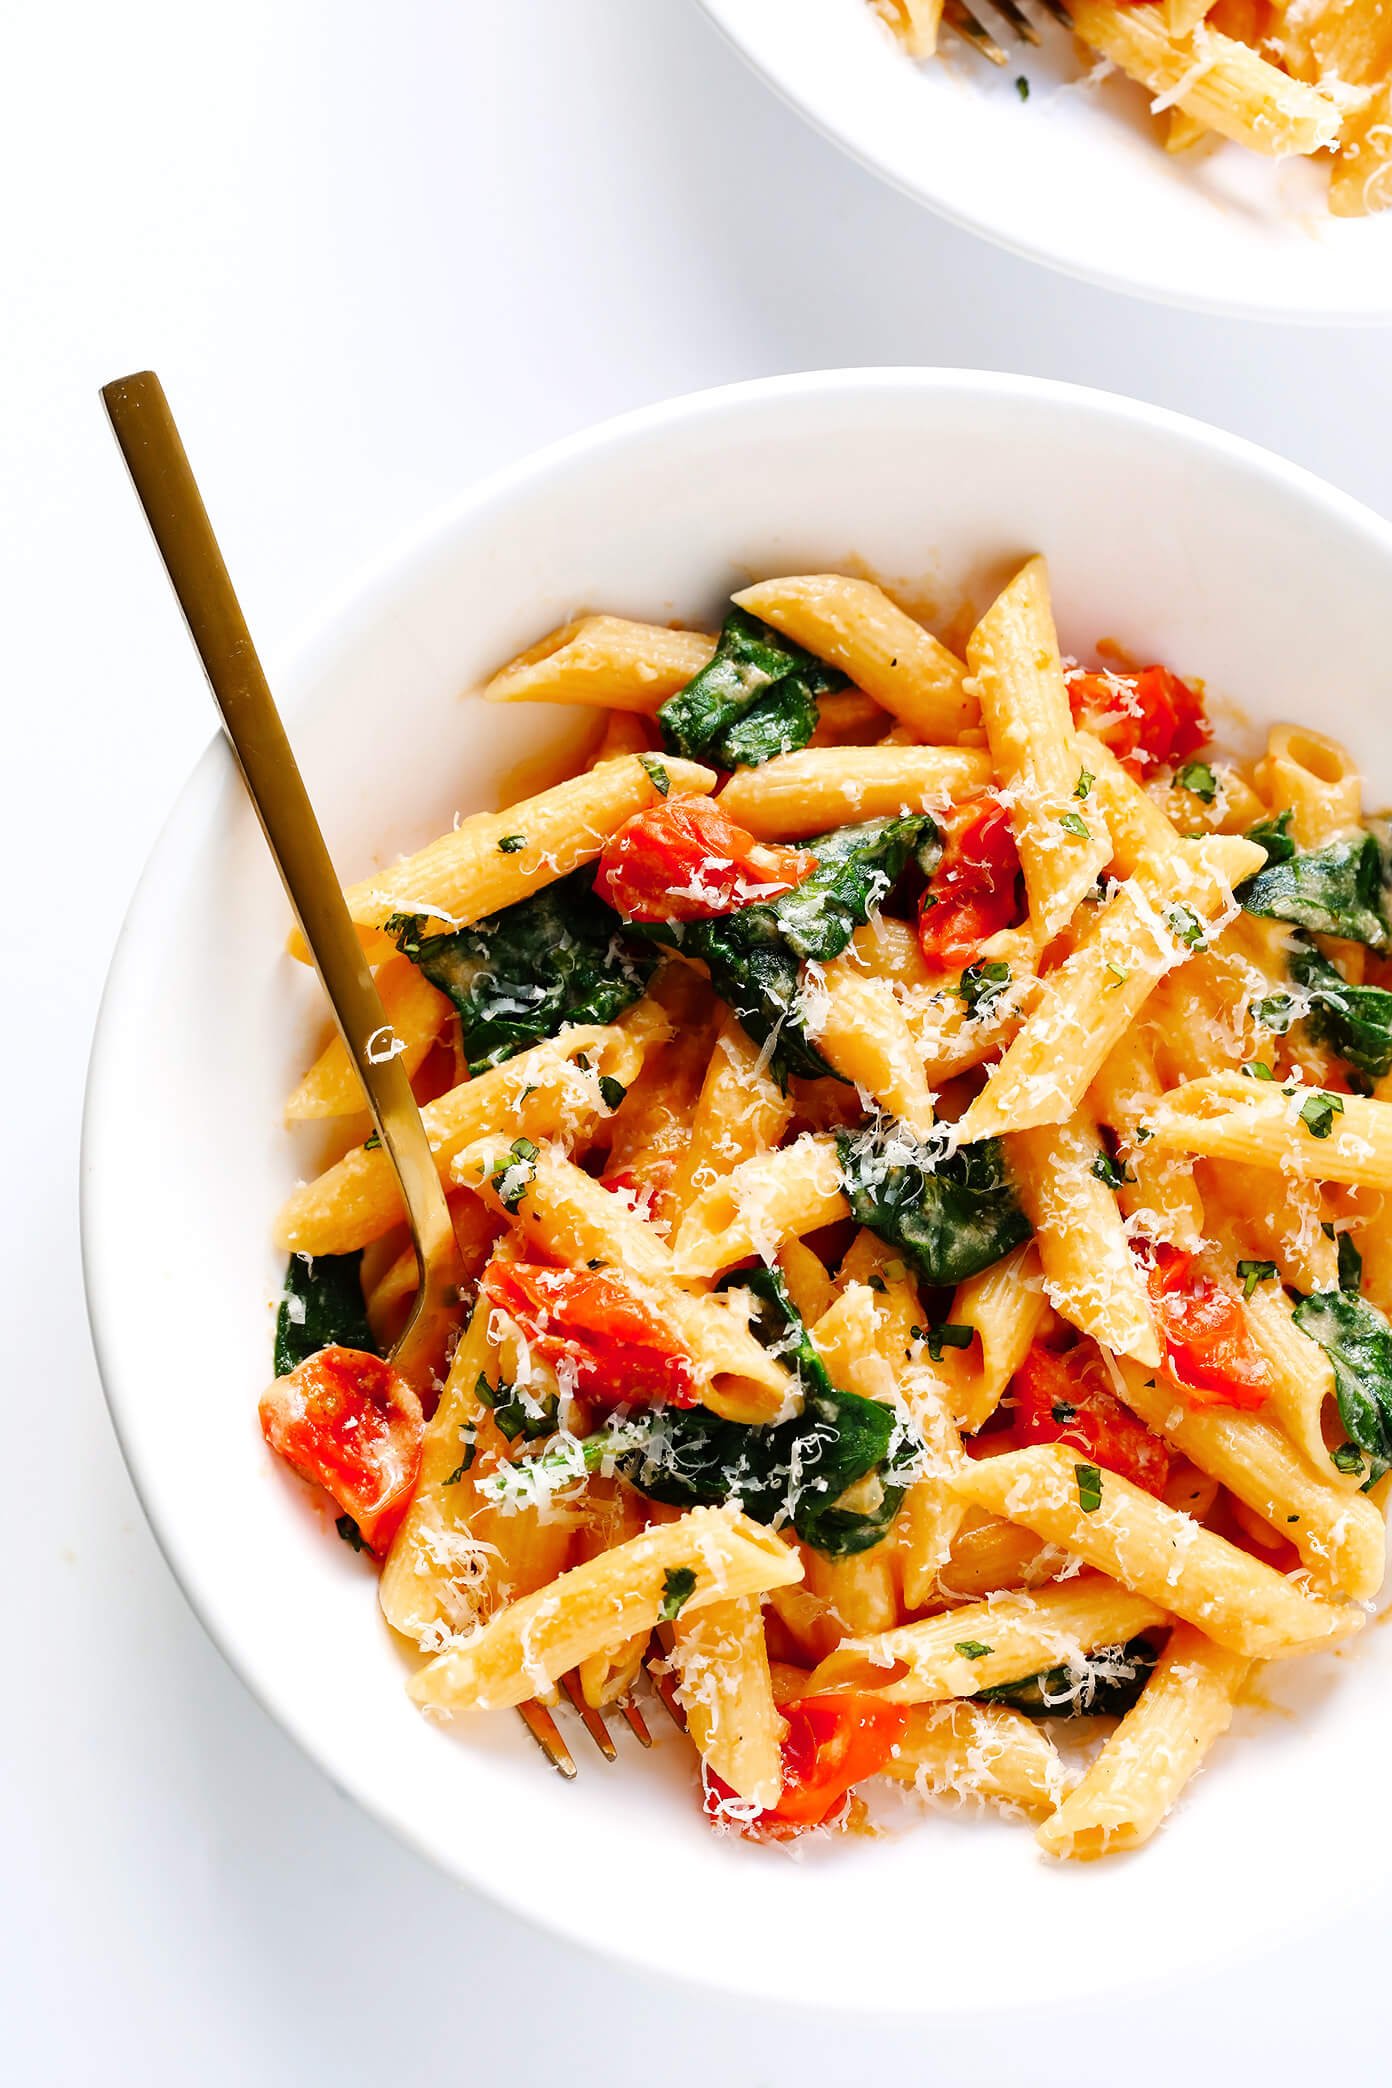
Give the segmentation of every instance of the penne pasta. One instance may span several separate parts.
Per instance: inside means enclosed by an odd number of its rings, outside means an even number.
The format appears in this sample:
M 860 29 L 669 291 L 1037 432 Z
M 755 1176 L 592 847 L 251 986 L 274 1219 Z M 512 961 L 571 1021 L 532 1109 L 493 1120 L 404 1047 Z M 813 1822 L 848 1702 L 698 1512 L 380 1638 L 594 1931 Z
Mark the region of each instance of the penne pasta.
M 831 573 L 765 580 L 734 595 L 734 602 L 842 671 L 861 690 L 926 741 L 952 740 L 976 721 L 976 706 L 964 688 L 965 672 L 961 662 L 872 582 Z

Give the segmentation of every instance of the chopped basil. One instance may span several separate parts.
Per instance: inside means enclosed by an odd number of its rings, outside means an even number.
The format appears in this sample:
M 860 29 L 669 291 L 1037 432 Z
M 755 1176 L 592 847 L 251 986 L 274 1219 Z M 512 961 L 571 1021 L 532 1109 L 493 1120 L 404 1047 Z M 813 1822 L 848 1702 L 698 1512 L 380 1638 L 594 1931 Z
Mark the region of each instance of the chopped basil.
M 293 1254 L 289 1259 L 275 1327 L 273 1358 L 275 1376 L 283 1376 L 323 1348 L 337 1345 L 377 1355 L 381 1352 L 367 1320 L 361 1284 L 362 1251 L 337 1256 Z
M 1102 1499 L 1102 1479 L 1099 1467 L 1092 1463 L 1078 1463 L 1073 1466 L 1080 1507 L 1084 1513 L 1091 1513 L 1100 1508 Z
M 1248 1077 L 1260 1081 L 1270 1082 L 1274 1080 L 1274 1076 L 1271 1066 L 1261 1061 L 1250 1061 L 1244 1063 L 1241 1068 L 1241 1072 Z
M 1015 78 L 1015 89 L 1020 100 L 1024 102 L 1028 101 L 1030 93 L 1030 84 L 1028 78 L 1022 75 Z
M 1169 908 L 1165 917 L 1167 925 L 1178 941 L 1190 950 L 1206 948 L 1206 930 L 1197 915 L 1187 906 L 1180 905 Z
M 957 989 L 972 1019 L 987 1020 L 993 1015 L 1011 980 L 1010 967 L 1005 961 L 996 960 L 972 964 L 961 974 Z
M 1242 1259 L 1237 1262 L 1236 1273 L 1243 1282 L 1243 1294 L 1245 1299 L 1250 1299 L 1259 1284 L 1274 1277 L 1277 1273 L 1277 1264 L 1272 1260 Z
M 535 1163 L 539 1148 L 529 1138 L 521 1137 L 514 1141 L 507 1155 L 494 1166 L 489 1178 L 506 1210 L 515 1214 L 535 1178 Z
M 1345 1442 L 1330 1453 L 1331 1461 L 1337 1470 L 1344 1474 L 1358 1473 L 1366 1469 L 1365 1460 L 1362 1454 L 1352 1442 Z
M 461 1430 L 461 1441 L 464 1451 L 462 1458 L 451 1473 L 440 1483 L 444 1486 L 453 1486 L 459 1483 L 471 1468 L 475 1459 L 477 1447 L 475 1430 L 471 1425 Z
M 1344 1103 L 1341 1096 L 1320 1089 L 1311 1093 L 1302 1104 L 1298 1115 L 1312 1137 L 1323 1141 L 1330 1135 L 1334 1117 L 1344 1112 Z
M 1287 1034 L 1296 1017 L 1296 1004 L 1288 993 L 1278 993 L 1253 1003 L 1250 1011 L 1255 1022 L 1261 1027 L 1277 1035 Z
M 656 756 L 644 754 L 639 756 L 640 762 L 653 786 L 664 799 L 669 795 L 671 786 L 669 773 L 666 767 Z
M 1109 1188 L 1115 1191 L 1124 1185 L 1134 1182 L 1135 1177 L 1121 1164 L 1105 1153 L 1099 1153 L 1091 1165 L 1091 1173 Z
M 1074 789 L 1073 795 L 1080 800 L 1086 800 L 1096 779 L 1094 775 L 1084 767 L 1080 769 L 1078 780 Z
M 612 1112 L 617 1110 L 626 1097 L 627 1087 L 613 1076 L 602 1073 L 597 1080 L 601 1097 L 607 1109 Z
M 1078 1410 L 1071 1402 L 1062 1400 L 1054 1403 L 1051 1408 L 1051 1415 L 1053 1420 L 1057 1425 L 1064 1426 L 1072 1423 L 1077 1418 Z
M 1204 802 L 1211 803 L 1215 801 L 1217 792 L 1217 780 L 1211 764 L 1195 760 L 1187 763 L 1176 771 L 1176 782 Z
M 482 1372 L 475 1386 L 476 1395 L 492 1412 L 497 1427 L 509 1442 L 522 1438 L 534 1440 L 552 1434 L 557 1426 L 558 1401 L 554 1394 L 539 1398 L 503 1379 L 495 1387 Z
M 526 846 L 526 836 L 520 833 L 514 833 L 500 838 L 498 844 L 499 851 L 505 854 L 512 854 L 520 851 Z
M 664 1577 L 663 1595 L 659 1612 L 660 1621 L 669 1622 L 674 1620 L 695 1591 L 697 1580 L 695 1571 L 687 1567 L 668 1568 Z
M 381 1135 L 374 1130 L 363 1143 L 362 1150 L 367 1151 L 380 1149 L 382 1145 Z
M 1091 831 L 1079 813 L 1068 812 L 1059 816 L 1058 825 L 1066 832 L 1084 839 L 1092 839 Z
M 975 1337 L 976 1329 L 969 1325 L 944 1321 L 929 1326 L 924 1332 L 930 1358 L 936 1363 L 942 1360 L 944 1348 L 967 1349 Z
M 954 1650 L 963 1657 L 969 1660 L 975 1660 L 988 1656 L 992 1649 L 987 1645 L 977 1640 L 967 1640 L 955 1643 Z
M 947 1288 L 989 1266 L 1030 1235 L 1031 1229 L 1009 1183 L 1002 1144 L 993 1138 L 957 1148 L 945 1158 L 911 1138 L 901 1125 L 884 1123 L 859 1132 L 839 1131 L 836 1136 L 843 1186 L 856 1222 L 905 1252 L 928 1283 Z

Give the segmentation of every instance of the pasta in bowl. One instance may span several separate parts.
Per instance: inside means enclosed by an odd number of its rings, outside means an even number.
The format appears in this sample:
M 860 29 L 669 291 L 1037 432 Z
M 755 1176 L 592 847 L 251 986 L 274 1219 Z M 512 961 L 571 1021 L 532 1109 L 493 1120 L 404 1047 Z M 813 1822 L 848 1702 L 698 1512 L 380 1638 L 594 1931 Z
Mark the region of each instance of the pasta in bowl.
M 312 1270 L 295 1260 L 307 1330 L 311 1274 L 351 1256 L 330 1323 L 356 1346 L 384 1344 L 409 1277 L 391 1233 L 379 1156 L 332 1065 L 306 1086 L 325 1020 L 309 968 L 284 950 L 285 901 L 224 751 L 210 748 L 154 852 L 112 970 L 92 1064 L 84 1134 L 83 1258 L 103 1378 L 124 1451 L 155 1532 L 200 1617 L 259 1699 L 337 1785 L 446 1871 L 564 1936 L 652 1969 L 803 2006 L 998 2010 L 1001 1975 L 980 1937 L 1008 1902 L 1020 1923 L 1048 1932 L 1066 1918 L 1074 1948 L 1018 1955 L 1007 1997 L 1028 2004 L 1122 1985 L 1145 1963 L 1155 1973 L 1205 1964 L 1281 1936 L 1376 1888 L 1392 1855 L 1377 1816 L 1331 1833 L 1329 1793 L 1392 1708 L 1385 1634 L 1368 1628 L 1303 1656 L 1228 1651 L 1262 1665 L 1230 1696 L 1231 1732 L 1214 1743 L 1165 1831 L 1135 1854 L 1086 1865 L 1048 1859 L 1033 1839 L 1049 1807 L 1019 1798 L 923 1803 L 908 1786 L 947 1783 L 954 1750 L 984 1711 L 1017 1712 L 1022 1751 L 999 1769 L 1039 1792 L 1056 1754 L 1067 1780 L 1082 1766 L 1074 1737 L 1110 1728 L 1058 1715 L 1077 1673 L 1036 1662 L 1037 1690 L 950 1668 L 951 1692 L 917 1703 L 888 1662 L 870 1691 L 851 1663 L 857 1644 L 952 1612 L 906 1609 L 863 1619 L 799 1656 L 776 1616 L 805 1631 L 824 1599 L 816 1577 L 869 1575 L 878 1548 L 819 1552 L 769 1497 L 785 1483 L 776 1457 L 762 1499 L 662 1501 L 598 1469 L 585 1484 L 613 1483 L 635 1528 L 588 1531 L 600 1562 L 634 1536 L 672 1545 L 670 1531 L 692 1513 L 713 1518 L 731 1603 L 760 1604 L 775 1708 L 814 1759 L 828 1739 L 820 1699 L 872 1697 L 868 1731 L 857 1720 L 841 1736 L 871 1820 L 892 1832 L 803 1827 L 779 1852 L 704 1812 L 699 1756 L 639 1683 L 654 1746 L 644 1753 L 620 1717 L 610 1717 L 619 1759 L 607 1768 L 582 1739 L 568 1704 L 556 1709 L 582 1773 L 573 1785 L 548 1770 L 514 1713 L 423 1713 L 407 1691 L 467 1623 L 463 1606 L 422 1647 L 384 1621 L 379 1544 L 437 1489 L 447 1504 L 461 1487 L 563 1447 L 494 1408 L 478 1415 L 469 1469 L 446 1485 L 472 1446 L 434 1435 L 412 1469 L 409 1431 L 418 1396 L 378 1380 L 380 1435 L 407 1448 L 396 1474 L 346 1505 L 309 1486 L 270 1450 L 257 1423 L 288 1260 L 310 1232 L 276 1250 L 271 1220 L 343 1162 L 335 1235 L 329 1205 L 310 1198 L 303 1214 L 321 1226 Z M 1043 383 L 963 373 L 860 371 L 785 379 L 681 401 L 588 434 L 472 493 L 377 576 L 356 586 L 274 678 L 329 844 L 351 891 L 394 878 L 434 837 L 507 879 L 539 867 L 522 847 L 533 819 L 491 810 L 594 787 L 601 721 L 587 703 L 485 700 L 482 691 L 504 663 L 533 654 L 517 676 L 608 662 L 626 631 L 646 650 L 662 645 L 667 700 L 711 659 L 732 595 L 779 575 L 876 574 L 935 661 L 929 635 L 973 673 L 964 653 L 973 625 L 1027 564 L 1027 552 L 1048 552 L 1053 612 L 1065 652 L 1137 681 L 1160 661 L 1201 699 L 1230 760 L 1206 746 L 1175 753 L 1170 769 L 1206 762 L 1216 776 L 1215 798 L 1157 794 L 1184 846 L 1231 848 L 1265 804 L 1256 766 L 1267 756 L 1319 774 L 1313 798 L 1341 773 L 1316 737 L 1266 738 L 1282 721 L 1309 720 L 1351 748 L 1370 778 L 1366 802 L 1376 804 L 1392 768 L 1377 701 L 1385 687 L 1381 606 L 1392 566 L 1386 525 L 1277 459 L 1150 408 Z M 563 1036 L 532 1042 L 463 1082 L 454 1067 L 455 1004 L 385 923 L 364 920 L 371 958 L 435 1130 L 478 1157 L 526 1138 L 550 1185 L 604 1198 L 605 1217 L 644 1219 L 604 1180 L 623 1120 L 636 1132 L 646 1066 L 688 1034 L 688 1079 L 703 1089 L 730 1003 L 685 1012 L 666 996 L 673 969 L 699 1001 L 712 991 L 655 931 L 590 893 L 643 976 L 622 1004 L 598 1002 Z M 812 697 L 821 731 L 752 767 L 666 752 L 650 696 L 609 722 L 608 747 L 631 794 L 623 821 L 707 800 L 773 855 L 785 878 L 829 833 L 895 818 L 906 763 L 951 858 L 955 807 L 983 792 L 1007 796 L 982 727 L 961 715 L 921 739 L 824 637 L 779 634 L 848 680 Z M 795 1250 L 773 1254 L 801 1324 L 823 1342 L 848 1465 L 866 1482 L 847 1499 L 812 1492 L 800 1518 L 813 1535 L 866 1534 L 925 1453 L 895 1432 L 895 1414 L 845 1369 L 868 1347 L 869 1309 L 913 1284 L 927 1315 L 915 1344 L 927 1382 L 970 1387 L 1034 1236 L 925 1297 L 911 1253 L 865 1244 L 847 1271 L 842 1343 L 820 1322 L 833 1299 L 798 1289 Z M 1010 981 L 982 974 L 978 1015 L 952 987 L 970 955 L 931 972 L 918 939 L 919 900 L 943 862 L 921 845 L 905 856 L 878 927 L 854 926 L 842 957 L 815 958 L 832 986 L 802 995 L 824 1053 L 839 1048 L 825 1025 L 840 976 L 883 1006 L 884 989 L 943 1053 L 973 1034 L 968 1020 L 1022 1025 L 1039 969 L 1024 958 L 1023 871 L 1011 879 L 1018 918 L 972 922 L 970 883 L 951 885 L 962 906 L 938 906 L 940 925 L 1004 937 Z M 758 1265 L 673 1277 L 675 1287 L 715 1302 L 726 1414 L 664 1394 L 674 1428 L 761 1429 L 749 1410 L 766 1374 L 782 1384 L 776 1296 L 763 1295 Z M 1073 1465 L 1097 1466 L 1105 1521 L 1129 1479 L 1158 1509 L 1207 1512 L 1199 1499 L 1151 1496 L 1164 1436 L 1170 1472 L 1200 1468 L 1232 1425 L 1250 1448 L 1257 1422 L 1299 1444 L 1293 1407 L 1187 1415 L 1192 1444 L 1136 1405 L 1156 1372 L 1100 1385 L 1133 1417 L 1139 1457 L 1111 1486 L 1115 1457 L 1063 1446 Z M 1123 1562 L 1085 1565 L 1048 1592 L 1080 1603 L 1110 1581 L 1124 1590 L 1103 1642 L 1124 1648 L 1121 1659 L 1087 1657 L 1095 1711 L 1115 1721 L 1149 1668 L 1173 1644 L 1146 1616 L 1177 1613 L 1116 1577 Z M 787 1093 L 823 1110 L 766 1138 L 784 1176 L 778 1195 L 844 1197 L 837 1133 L 857 1134 L 863 1115 L 856 1085 L 790 1074 Z M 990 1506 L 967 1502 L 952 1540 L 951 1609 L 959 1616 L 1000 1589 L 1025 1589 L 1046 1544 L 1069 1549 Z M 526 1198 L 511 1215 L 450 1176 L 460 1233 L 477 1217 L 472 1286 L 493 1236 L 519 1237 L 508 1309 L 545 1309 L 558 1260 L 529 1241 Z M 1236 1292 L 1248 1322 L 1329 1282 L 1314 1266 L 1293 1283 L 1237 1280 L 1236 1260 L 1275 1260 L 1275 1247 L 1206 1236 L 1229 1259 L 1188 1269 Z M 1081 1404 L 1051 1382 L 1070 1336 L 1044 1321 L 1034 1375 L 1013 1369 L 1016 1456 L 1057 1452 L 1019 1424 L 1022 1404 Z M 959 1184 L 974 1215 L 951 1239 L 987 1241 L 977 1219 L 1028 1214 L 1006 1162 Z M 1212 1124 L 1215 1072 L 1197 1063 L 1164 1071 L 1164 1093 L 1184 1103 L 1184 1136 Z M 929 1080 L 933 1106 L 914 1135 L 932 1153 L 957 1099 L 985 1090 L 979 1065 Z M 1129 782 L 1132 773 L 1095 684 L 1078 690 L 1076 733 L 1110 749 Z M 1005 826 L 1024 863 L 1013 816 L 977 820 L 963 858 L 983 872 L 1003 859 Z M 516 884 L 490 886 L 493 913 L 597 874 L 598 853 L 521 895 Z M 942 1658 L 960 1663 L 959 1642 L 1008 1651 L 1009 1597 L 997 1594 L 995 1635 L 962 1621 Z M 513 1081 L 516 1120 L 450 1116 L 439 1105 L 452 1091 L 487 1108 L 501 1082 Z M 838 1286 L 855 1235 L 852 1220 L 806 1243 Z M 1100 759 L 1087 797 L 1065 805 L 1115 842 Z M 687 1329 L 662 1317 L 668 1352 L 646 1355 L 646 1379 L 670 1386 L 673 1349 L 693 1353 Z M 588 1564 L 576 1526 L 531 1593 Z M 860 1766 L 898 1722 L 901 1777 Z M 1183 701 L 1167 679 L 1148 701 L 1183 741 Z M 677 1642 L 716 1606 L 688 1601 L 658 1625 Z M 829 783 L 825 751 L 854 753 L 854 798 Z M 1242 1181 L 1243 1227 L 1274 1175 L 1255 1161 Z M 558 1155 L 545 1112 L 573 1108 L 577 1135 Z M 684 1584 L 676 1557 L 646 1561 L 675 1605 Z M 509 1026 L 520 1011 L 494 1009 L 486 1050 L 520 1040 Z M 582 983 L 585 935 L 547 978 Z M 422 913 L 414 878 L 387 889 L 392 911 Z M 1254 1541 L 1237 1510 L 1213 1532 L 1244 1552 Z M 1292 1581 L 1313 1600 L 1366 1614 L 1363 1600 Z M 1245 1164 L 1207 1151 L 1191 1156 L 1199 1178 Z M 422 918 L 417 951 L 466 929 Z M 497 1388 L 512 1363 L 455 1384 L 469 1409 L 481 1375 Z M 648 857 L 628 844 L 611 866 L 638 878 Z M 1192 953 L 1154 989 L 1174 993 L 1201 959 Z M 1365 1097 L 1343 1094 L 1324 1150 Z M 1357 1475 L 1337 1473 L 1356 1506 L 1351 1538 L 1366 1507 Z M 1155 1168 L 1160 1138 L 1142 1141 L 1132 1173 Z M 573 1651 L 569 1682 L 611 1659 Z M 633 989 L 617 965 L 595 972 L 606 991 Z M 783 908 L 786 896 L 733 887 L 733 897 Z M 576 1437 L 612 1433 L 620 1417 L 605 1410 Z M 990 1007 L 994 990 L 1020 987 L 1020 1011 Z M 1374 1304 L 1377 1255 L 1366 1240 L 1364 1292 Z M 1361 1569 L 1352 1550 L 1336 1560 L 1345 1587 Z M 963 1410 L 958 1436 L 995 1431 Z M 848 1924 L 847 1894 L 877 1918 Z M 485 1504 L 516 1542 L 515 1513 Z M 953 1468 L 1009 1471 L 999 1456 Z M 664 800 L 641 757 L 667 771 Z M 334 1530 L 351 1515 L 363 1550 Z M 772 601 L 748 612 L 775 630 Z M 836 1802 L 814 1783 L 809 1808 Z M 298 1092 L 294 1120 L 283 1123 L 286 1096 Z
M 584 769 L 528 798 L 473 817 L 348 892 L 350 911 L 380 961 L 466 1261 L 456 1345 L 431 1414 L 367 1351 L 389 1341 L 414 1288 L 414 1256 L 385 1154 L 361 1142 L 289 1198 L 276 1234 L 293 1259 L 276 1337 L 283 1373 L 261 1404 L 266 1439 L 345 1510 L 340 1532 L 379 1556 L 385 1619 L 426 1657 L 407 1689 L 430 1712 L 514 1708 L 574 1683 L 593 1711 L 629 1698 L 656 1644 L 700 1766 L 706 1814 L 760 1841 L 845 1826 L 874 1776 L 1006 1802 L 1056 1857 L 1095 1857 L 1145 1842 L 1225 1729 L 1255 1663 L 1328 1648 L 1356 1633 L 1382 1583 L 1392 1410 L 1392 1262 L 1382 1198 L 1392 1178 L 1392 1015 L 1389 845 L 1363 821 L 1359 775 L 1341 747 L 1306 726 L 1276 726 L 1256 760 L 1222 760 L 1199 691 L 1165 665 L 1082 667 L 1060 653 L 1043 559 L 1016 573 L 955 653 L 867 578 L 828 573 L 768 579 L 740 591 L 717 637 L 595 615 L 559 629 L 497 673 L 486 698 L 599 707 L 601 735 Z M 1085 1774 L 1071 1774 L 1048 1727 L 1104 1711 L 1121 1715 Z M 296 1088 L 292 1112 L 347 1092 L 336 1040 Z

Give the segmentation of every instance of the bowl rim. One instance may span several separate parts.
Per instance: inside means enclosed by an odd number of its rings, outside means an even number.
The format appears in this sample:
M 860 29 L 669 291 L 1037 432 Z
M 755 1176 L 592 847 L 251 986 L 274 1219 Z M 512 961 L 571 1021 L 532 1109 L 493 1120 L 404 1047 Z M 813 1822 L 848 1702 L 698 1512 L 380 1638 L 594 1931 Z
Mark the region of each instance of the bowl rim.
M 853 134 L 829 111 L 779 73 L 745 32 L 739 19 L 742 0 L 697 0 L 718 34 L 774 94 L 822 137 L 891 188 L 952 225 L 982 239 L 1001 250 L 1089 286 L 1135 297 L 1148 303 L 1220 317 L 1308 327 L 1374 327 L 1392 324 L 1392 286 L 1376 301 L 1370 295 L 1379 275 L 1375 266 L 1368 269 L 1369 299 L 1358 303 L 1282 302 L 1279 297 L 1222 296 L 1120 266 L 1090 265 L 1084 257 L 1062 254 L 1042 243 L 1017 235 L 989 214 L 972 208 L 970 194 L 921 183 L 878 147 L 873 134 Z
M 145 1518 L 175 1581 L 210 1639 L 258 1704 L 344 1795 L 445 1874 L 600 1959 L 711 1991 L 785 2004 L 791 1997 L 770 1992 L 752 1967 L 744 1980 L 686 1970 L 646 1943 L 640 1925 L 623 1948 L 598 1938 L 525 1889 L 525 1878 L 447 1858 L 399 1808 L 350 1769 L 326 1731 L 279 1702 L 237 1629 L 229 1603 L 193 1548 L 179 1549 L 161 1524 L 156 1481 L 144 1462 L 129 1418 L 139 1404 L 140 1363 L 118 1348 L 105 1322 L 103 1295 L 115 1279 L 114 1227 L 105 1223 L 103 1149 L 121 1096 L 106 1080 L 112 1040 L 125 1014 L 125 975 L 134 968 L 148 918 L 154 917 L 168 867 L 165 858 L 180 825 L 212 804 L 236 776 L 230 750 L 214 730 L 158 829 L 120 925 L 95 1019 L 84 1090 L 79 1157 L 79 1222 L 83 1283 L 92 1345 L 112 1427 Z M 1043 402 L 1127 429 L 1141 428 L 1303 497 L 1313 513 L 1366 534 L 1392 567 L 1392 524 L 1357 499 L 1263 446 L 1186 415 L 1092 387 L 1007 373 L 904 366 L 802 372 L 754 379 L 675 396 L 585 427 L 488 474 L 402 535 L 388 552 L 363 566 L 269 658 L 271 686 L 286 689 L 289 721 L 318 661 L 338 652 L 355 626 L 376 620 L 416 566 L 490 510 L 577 461 L 672 428 L 786 399 L 905 393 Z M 914 1996 L 904 1995 L 878 2005 L 873 2015 L 926 2012 Z M 857 2012 L 829 1991 L 821 2004 L 842 2014 Z M 1155 1983 L 1141 1970 L 1116 1993 Z M 1230 1956 L 1247 1954 L 1237 1937 Z

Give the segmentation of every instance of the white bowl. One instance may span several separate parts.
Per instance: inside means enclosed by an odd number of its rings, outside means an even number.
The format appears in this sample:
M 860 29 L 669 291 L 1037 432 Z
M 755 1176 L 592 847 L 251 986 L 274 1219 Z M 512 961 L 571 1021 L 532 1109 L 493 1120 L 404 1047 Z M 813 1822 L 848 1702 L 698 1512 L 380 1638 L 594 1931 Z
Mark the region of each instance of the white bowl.
M 701 0 L 712 19 L 766 80 L 817 127 L 880 176 L 945 217 L 1016 252 L 1105 286 L 1214 312 L 1301 321 L 1359 322 L 1392 317 L 1392 214 L 1340 221 L 1328 215 L 1326 165 L 1303 157 L 1274 163 L 1233 144 L 1175 156 L 1164 152 L 1141 89 L 1117 76 L 1094 88 L 1081 85 L 1090 61 L 1040 5 L 1027 8 L 1043 31 L 1039 51 L 1011 39 L 985 0 L 981 11 L 1009 53 L 1008 67 L 998 70 L 947 33 L 936 59 L 912 63 L 864 0 Z M 1023 76 L 1031 85 L 1023 104 L 1014 82 Z
M 287 909 L 222 743 L 202 758 L 154 852 L 125 926 L 103 1004 L 90 1077 L 84 1153 L 84 1238 L 90 1307 L 111 1408 L 139 1493 L 172 1566 L 217 1642 L 263 1702 L 343 1788 L 451 1872 L 569 1936 L 647 1967 L 798 2003 L 885 2009 L 995 2008 L 1166 1975 L 1273 1937 L 1372 1886 L 1392 1862 L 1387 1809 L 1355 1806 L 1350 1766 L 1371 1759 L 1392 1717 L 1392 1637 L 1371 1630 L 1351 1654 L 1271 1669 L 1270 1695 L 1297 1716 L 1248 1711 L 1163 1834 L 1140 1856 L 1073 1871 L 1042 1860 L 1027 1830 L 980 1812 L 937 1809 L 883 1841 L 837 1840 L 796 1860 L 714 1835 L 698 1814 L 690 1753 L 669 1727 L 650 1756 L 623 1734 L 616 1768 L 579 1746 L 580 1782 L 563 1786 L 511 1718 L 432 1725 L 406 1701 L 404 1661 L 377 1614 L 374 1577 L 261 1442 L 254 1405 L 270 1369 L 271 1300 L 282 1278 L 268 1239 L 271 1215 L 304 1162 L 279 1113 L 322 1023 L 312 982 L 283 952 Z M 486 710 L 468 692 L 509 653 L 581 608 L 708 622 L 748 575 L 864 563 L 945 610 L 986 595 L 1025 551 L 1049 554 L 1064 643 L 1081 650 L 1105 634 L 1207 680 L 1260 721 L 1294 715 L 1346 736 L 1388 792 L 1386 604 L 1392 587 L 1392 530 L 1348 499 L 1256 448 L 1159 410 L 1072 387 L 988 374 L 884 370 L 798 376 L 710 392 L 642 412 L 565 443 L 478 488 L 323 620 L 277 684 L 336 858 L 349 878 L 493 800 L 521 760 L 574 735 L 577 719 L 545 708 Z

